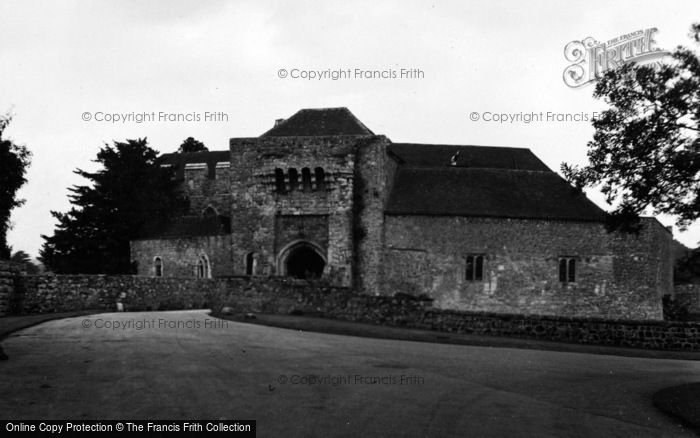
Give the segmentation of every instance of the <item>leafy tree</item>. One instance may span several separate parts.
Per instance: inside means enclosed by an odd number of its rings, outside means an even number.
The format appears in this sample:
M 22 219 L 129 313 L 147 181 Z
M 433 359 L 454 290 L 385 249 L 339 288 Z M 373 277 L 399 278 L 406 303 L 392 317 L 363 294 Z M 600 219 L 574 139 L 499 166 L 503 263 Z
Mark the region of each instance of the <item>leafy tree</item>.
M 677 258 L 674 268 L 674 280 L 677 284 L 700 283 L 700 249 L 696 249 L 691 251 L 683 257 Z
M 67 213 L 51 212 L 59 222 L 52 236 L 41 236 L 45 239 L 40 258 L 47 267 L 57 273 L 90 273 L 123 274 L 132 272 L 129 241 L 143 236 L 148 225 L 163 226 L 169 216 L 179 214 L 186 206 L 186 202 L 179 188 L 181 182 L 176 180 L 172 169 L 159 166 L 157 151 L 148 147 L 146 139 L 115 142 L 113 147 L 106 145 L 98 153 L 95 162 L 100 163 L 103 169 L 93 173 L 77 169 L 75 173 L 89 180 L 90 185 L 72 187 L 70 198 L 73 206 Z
M 39 272 L 39 268 L 33 263 L 30 256 L 25 252 L 20 250 L 20 251 L 13 252 L 11 258 L 10 256 L 10 261 L 20 264 L 24 265 L 28 274 L 36 274 Z
M 195 152 L 208 151 L 208 148 L 201 142 L 197 140 L 192 137 L 187 137 L 180 146 L 177 152 L 180 153 L 188 153 Z
M 678 225 L 682 230 L 700 217 L 700 59 L 697 53 L 680 45 L 670 56 L 671 60 L 657 67 L 628 64 L 606 73 L 597 84 L 593 95 L 611 105 L 593 124 L 595 131 L 593 138 L 588 144 L 589 164 L 581 168 L 562 163 L 562 170 L 566 178 L 580 188 L 601 184 L 601 189 L 608 202 L 618 206 L 612 215 L 612 228 L 620 228 L 633 223 L 644 210 L 650 207 L 657 213 L 676 215 Z M 691 36 L 700 43 L 700 23 L 691 26 Z
M 7 243 L 7 233 L 11 226 L 10 221 L 11 210 L 22 205 L 24 200 L 17 198 L 17 192 L 26 181 L 25 175 L 26 170 L 30 163 L 31 154 L 25 146 L 16 144 L 9 140 L 3 138 L 3 134 L 11 119 L 10 115 L 6 116 L 0 116 L 0 258 L 10 258 L 10 249 Z

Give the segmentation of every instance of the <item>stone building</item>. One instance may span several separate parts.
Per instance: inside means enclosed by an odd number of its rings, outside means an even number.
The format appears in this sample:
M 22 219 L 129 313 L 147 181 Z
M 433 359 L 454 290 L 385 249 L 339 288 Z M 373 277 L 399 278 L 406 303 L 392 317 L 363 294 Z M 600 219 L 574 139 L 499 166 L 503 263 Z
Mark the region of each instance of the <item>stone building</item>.
M 132 257 L 141 276 L 286 276 L 299 278 L 322 277 L 335 286 L 351 287 L 358 293 L 389 295 L 400 293 L 429 296 L 435 307 L 460 310 L 634 319 L 662 319 L 661 296 L 672 293 L 672 234 L 653 218 L 644 218 L 640 234 L 607 233 L 604 224 L 606 214 L 525 148 L 392 143 L 386 136 L 374 134 L 346 108 L 303 109 L 258 137 L 230 139 L 230 150 L 184 154 L 165 154 L 162 165 L 176 167 L 192 204 L 189 213 L 147 239 L 132 242 Z

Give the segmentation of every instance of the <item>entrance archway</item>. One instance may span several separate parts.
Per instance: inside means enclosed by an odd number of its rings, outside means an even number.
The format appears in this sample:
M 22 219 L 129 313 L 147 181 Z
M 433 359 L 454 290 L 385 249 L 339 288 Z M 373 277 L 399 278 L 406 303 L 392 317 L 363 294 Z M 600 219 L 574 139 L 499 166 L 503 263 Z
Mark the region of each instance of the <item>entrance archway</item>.
M 316 246 L 308 242 L 299 242 L 290 246 L 282 252 L 280 260 L 280 267 L 283 275 L 300 279 L 304 279 L 321 278 L 325 267 L 326 261 Z

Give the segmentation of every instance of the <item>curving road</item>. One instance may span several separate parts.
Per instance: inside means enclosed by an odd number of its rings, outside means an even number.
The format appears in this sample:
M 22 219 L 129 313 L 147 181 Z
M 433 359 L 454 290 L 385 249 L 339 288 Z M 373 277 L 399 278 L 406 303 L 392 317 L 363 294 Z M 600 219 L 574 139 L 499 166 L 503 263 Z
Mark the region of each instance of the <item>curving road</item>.
M 664 437 L 693 435 L 651 406 L 651 395 L 661 388 L 700 380 L 700 362 L 633 358 L 517 349 L 476 347 L 361 338 L 287 330 L 212 319 L 205 310 L 170 312 L 115 313 L 53 321 L 15 333 L 2 343 L 11 360 L 0 362 L 0 418 L 21 419 L 256 419 L 259 436 L 375 436 L 456 437 L 473 436 Z

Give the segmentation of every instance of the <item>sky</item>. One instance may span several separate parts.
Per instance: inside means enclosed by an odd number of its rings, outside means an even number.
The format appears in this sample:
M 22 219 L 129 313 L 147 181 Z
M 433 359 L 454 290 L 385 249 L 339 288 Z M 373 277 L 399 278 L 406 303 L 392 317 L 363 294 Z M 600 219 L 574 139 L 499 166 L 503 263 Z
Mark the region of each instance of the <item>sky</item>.
M 668 2 L 650 1 L 402 1 L 144 1 L 0 0 L 0 113 L 11 112 L 14 117 L 4 136 L 28 147 L 33 155 L 27 183 L 18 194 L 27 202 L 12 213 L 13 227 L 7 236 L 12 247 L 38 257 L 43 234 L 51 234 L 55 224 L 50 212 L 69 209 L 68 187 L 86 182 L 72 172 L 77 168 L 95 170 L 94 155 L 105 143 L 147 137 L 151 147 L 163 153 L 172 152 L 190 135 L 205 143 L 210 150 L 226 150 L 231 137 L 256 137 L 272 127 L 275 119 L 286 118 L 302 108 L 347 107 L 370 129 L 397 142 L 528 147 L 556 172 L 562 163 L 586 164 L 586 145 L 594 132 L 589 121 L 494 121 L 494 114 L 587 114 L 605 110 L 605 104 L 592 98 L 593 84 L 570 89 L 561 77 L 569 64 L 563 53 L 568 42 L 591 37 L 603 42 L 641 29 L 656 28 L 656 47 L 667 50 L 693 44 L 688 35 L 692 20 L 700 21 L 700 4 L 697 0 Z M 693 248 L 700 240 L 700 224 L 681 232 L 674 226 L 675 238 Z M 600 193 L 593 189 L 586 192 L 600 207 L 610 210 Z M 352 74 L 336 80 L 328 79 L 332 72 L 349 70 Z M 180 115 L 180 121 L 159 120 L 160 113 Z M 137 114 L 156 115 L 155 119 L 137 123 Z M 325 78 L 301 78 L 314 72 L 327 72 Z M 417 72 L 414 77 L 400 78 L 401 69 Z M 132 119 L 115 121 L 111 114 L 124 114 Z M 659 217 L 664 225 L 674 225 L 673 217 Z M 225 114 L 206 121 L 206 113 Z M 368 77 L 354 72 L 379 72 Z

